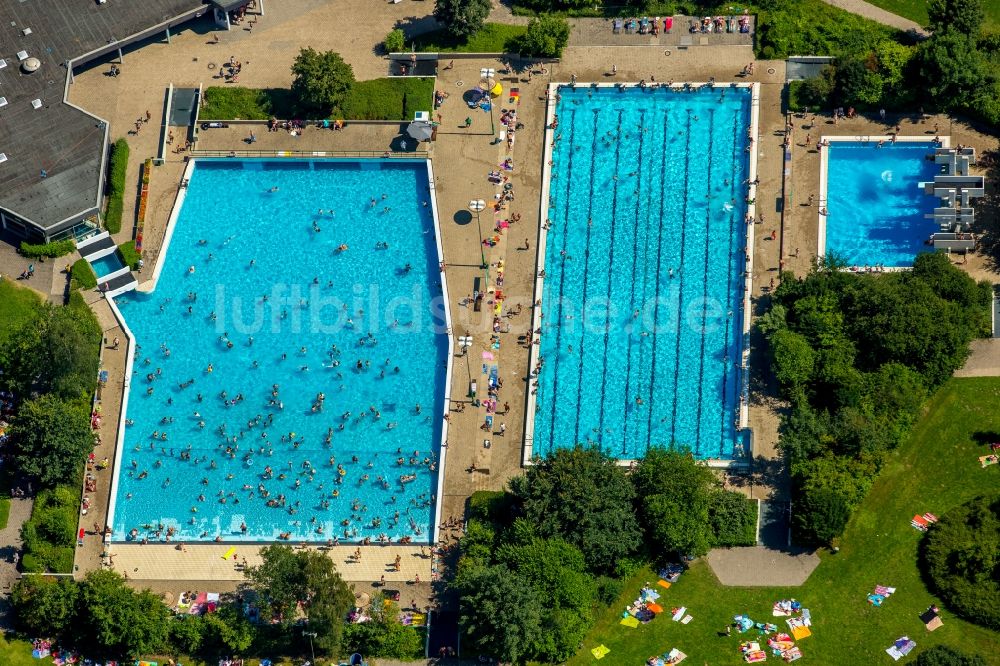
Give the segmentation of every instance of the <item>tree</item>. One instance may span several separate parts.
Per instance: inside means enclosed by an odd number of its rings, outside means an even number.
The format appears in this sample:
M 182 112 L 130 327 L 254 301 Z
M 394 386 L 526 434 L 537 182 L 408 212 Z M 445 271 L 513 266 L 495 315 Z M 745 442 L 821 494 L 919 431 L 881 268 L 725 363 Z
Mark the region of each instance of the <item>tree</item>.
M 842 534 L 850 516 L 851 508 L 842 493 L 833 488 L 821 487 L 814 490 L 803 489 L 799 494 L 799 498 L 793 507 L 793 526 L 796 530 L 798 540 L 802 543 L 813 545 L 827 545 Z
M 709 507 L 709 520 L 712 536 L 712 547 L 751 546 L 756 544 L 757 503 L 738 492 L 718 489 L 712 492 Z
M 397 28 L 389 32 L 384 39 L 383 45 L 386 53 L 392 53 L 401 52 L 405 47 L 405 34 L 401 29 Z
M 343 103 L 355 80 L 352 66 L 345 62 L 339 54 L 333 51 L 319 52 L 310 47 L 301 49 L 292 66 L 293 79 L 291 90 L 302 107 L 326 114 Z
M 769 341 L 773 359 L 773 368 L 775 376 L 788 395 L 792 397 L 798 397 L 802 395 L 813 374 L 816 360 L 814 351 L 808 340 L 802 335 L 785 328 L 779 330 L 772 335 Z
M 81 587 L 80 598 L 80 612 L 78 616 L 78 636 L 86 636 L 96 654 L 111 657 L 136 657 L 142 654 L 156 653 L 164 647 L 168 634 L 170 612 L 160 598 L 148 590 L 137 592 L 127 586 L 124 579 L 114 571 L 98 570 L 88 574 Z
M 955 612 L 971 622 L 994 629 L 1000 628 L 1000 578 L 997 573 L 1000 569 L 1000 493 L 975 498 L 946 512 L 931 529 L 923 541 L 921 551 L 922 567 L 933 589 Z
M 357 652 L 370 657 L 409 660 L 422 655 L 423 642 L 420 635 L 414 627 L 402 625 L 399 619 L 399 606 L 388 600 L 379 592 L 372 596 L 368 609 L 369 621 L 357 623 L 350 623 L 345 627 L 344 644 L 347 652 Z
M 982 27 L 985 17 L 981 0 L 928 0 L 927 4 L 928 22 L 929 29 L 936 34 L 952 31 L 971 36 L 978 35 Z
M 518 46 L 519 54 L 529 56 L 551 58 L 561 57 L 563 50 L 568 43 L 571 27 L 565 18 L 548 14 L 530 19 L 525 35 L 519 41 Z
M 205 643 L 212 646 L 220 654 L 243 654 L 249 649 L 253 642 L 255 635 L 254 627 L 241 614 L 237 607 L 228 604 L 220 607 L 217 612 L 208 614 L 203 617 L 203 635 Z
M 694 459 L 689 451 L 674 451 L 656 447 L 649 450 L 633 474 L 633 481 L 636 487 L 638 507 L 649 535 L 660 552 L 700 556 L 708 552 L 713 538 L 709 521 L 710 491 L 717 482 L 711 470 Z
M 245 572 L 252 588 L 257 592 L 263 606 L 273 618 L 288 627 L 298 621 L 295 612 L 300 602 L 306 615 L 310 631 L 317 633 L 314 643 L 317 650 L 327 653 L 338 653 L 345 618 L 354 601 L 353 592 L 336 571 L 331 559 L 323 553 L 314 551 L 293 551 L 289 546 L 274 544 L 261 550 L 262 564 L 256 567 L 249 567 Z
M 916 666 L 986 666 L 986 661 L 978 655 L 970 655 L 945 645 L 936 645 L 926 650 L 919 653 L 915 662 Z
M 83 405 L 67 402 L 53 395 L 44 395 L 39 398 L 23 403 L 12 425 L 12 433 L 15 444 L 15 459 L 21 472 L 36 479 L 42 485 L 51 486 L 76 476 L 87 455 L 94 448 L 94 437 L 90 427 L 89 413 Z
M 45 356 L 42 377 L 45 390 L 67 400 L 88 400 L 96 385 L 98 368 L 99 350 L 102 332 L 89 309 L 71 306 L 50 309 L 47 323 L 40 342 Z
M 469 38 L 482 28 L 491 9 L 491 0 L 435 0 L 433 15 L 445 28 L 452 35 L 459 38 Z
M 78 593 L 77 585 L 73 580 L 64 578 L 57 579 L 38 576 L 28 576 L 20 579 L 15 586 L 11 594 L 11 602 L 16 613 L 17 625 L 22 632 L 29 635 L 44 636 L 58 641 L 73 637 L 72 630 L 76 620 Z
M 578 547 L 584 555 L 589 570 L 593 572 L 612 572 L 617 561 L 633 553 L 639 546 L 641 534 L 633 509 L 634 488 L 620 466 L 596 447 L 585 448 L 578 445 L 573 448 L 556 449 L 548 458 L 536 460 L 524 476 L 513 478 L 510 483 L 511 491 L 520 498 L 526 519 L 535 525 L 538 535 L 544 538 L 558 537 Z
M 974 98 L 981 88 L 990 80 L 982 54 L 977 50 L 974 38 L 957 31 L 948 31 L 935 35 L 921 43 L 917 51 L 916 61 L 918 65 L 920 78 L 925 89 L 925 98 L 934 100 L 937 106 L 945 110 L 960 108 L 963 100 Z
M 494 656 L 504 662 L 520 663 L 535 653 L 537 644 L 542 640 L 542 615 L 543 603 L 536 590 L 525 579 L 502 565 L 471 569 L 452 583 L 460 595 L 460 627 L 463 632 L 480 651 Z
M 182 614 L 176 617 L 170 622 L 169 631 L 169 639 L 170 645 L 181 653 L 191 655 L 198 653 L 203 643 L 205 630 L 205 624 L 203 616 Z

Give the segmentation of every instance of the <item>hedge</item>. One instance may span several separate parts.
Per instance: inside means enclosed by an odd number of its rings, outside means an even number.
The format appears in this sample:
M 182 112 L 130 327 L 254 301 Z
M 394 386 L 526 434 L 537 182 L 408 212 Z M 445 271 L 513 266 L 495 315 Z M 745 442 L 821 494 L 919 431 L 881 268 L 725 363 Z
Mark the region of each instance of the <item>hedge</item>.
M 112 147 L 109 161 L 108 180 L 107 205 L 105 216 L 105 226 L 108 231 L 113 234 L 120 232 L 123 212 L 123 200 L 125 191 L 127 170 L 129 155 L 129 147 L 126 139 L 119 139 Z
M 74 486 L 65 485 L 39 491 L 35 499 L 31 517 L 22 527 L 22 537 L 24 544 L 22 567 L 25 572 L 40 573 L 47 572 L 72 573 L 75 541 L 79 512 L 79 490 Z
M 77 248 L 75 243 L 72 238 L 43 244 L 31 244 L 23 241 L 20 246 L 20 254 L 26 257 L 37 259 L 44 257 L 54 258 L 63 256 L 72 253 Z
M 97 287 L 97 278 L 89 262 L 85 258 L 80 258 L 71 266 L 71 284 L 74 289 L 93 289 Z
M 434 78 L 429 77 L 393 77 L 354 82 L 342 108 L 333 110 L 328 119 L 365 120 L 412 120 L 415 111 L 430 111 L 433 107 Z M 205 104 L 199 117 L 206 120 L 266 120 L 272 117 L 285 119 L 294 118 L 319 119 L 314 114 L 302 113 L 297 109 L 289 89 L 259 89 L 235 87 L 208 87 L 204 94 Z
M 141 255 L 136 249 L 135 245 L 135 241 L 129 241 L 119 246 L 118 249 L 121 254 L 125 264 L 132 270 L 137 270 L 139 266 L 138 265 Z

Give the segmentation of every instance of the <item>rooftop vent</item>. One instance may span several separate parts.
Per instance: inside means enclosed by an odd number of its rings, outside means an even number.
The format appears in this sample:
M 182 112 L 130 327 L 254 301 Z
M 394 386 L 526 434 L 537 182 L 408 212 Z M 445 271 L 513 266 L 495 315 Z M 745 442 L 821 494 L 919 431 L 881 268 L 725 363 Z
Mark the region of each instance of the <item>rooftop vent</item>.
M 30 27 L 27 27 L 22 30 L 22 34 L 23 36 L 27 36 L 32 34 L 32 31 Z
M 17 53 L 17 57 L 19 61 L 23 61 L 27 59 L 29 56 L 27 52 L 27 51 L 22 50 Z
M 25 72 L 32 73 L 36 71 L 40 68 L 41 62 L 38 58 L 34 57 L 30 57 L 23 61 L 22 66 Z
M 6 67 L 7 65 L 6 61 L 4 59 L 0 59 L 0 69 L 2 69 Z
M 32 107 L 37 110 L 43 106 L 41 99 L 37 98 L 31 101 L 31 103 Z
M 3 107 L 7 105 L 7 99 L 4 97 L 0 96 L 0 107 Z
M 7 157 L 5 153 L 0 153 L 0 163 L 7 161 Z

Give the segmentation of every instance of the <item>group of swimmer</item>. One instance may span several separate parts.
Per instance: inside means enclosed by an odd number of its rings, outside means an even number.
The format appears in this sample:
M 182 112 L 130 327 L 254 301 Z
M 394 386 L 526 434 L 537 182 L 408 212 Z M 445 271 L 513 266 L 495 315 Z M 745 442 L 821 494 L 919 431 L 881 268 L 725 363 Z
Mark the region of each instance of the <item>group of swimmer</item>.
M 391 357 L 376 356 L 379 340 L 373 331 L 361 332 L 366 314 L 362 308 L 349 311 L 345 303 L 343 315 L 353 352 L 339 347 L 336 341 L 315 351 L 302 344 L 291 346 L 276 358 L 255 357 L 255 336 L 234 336 L 218 329 L 214 344 L 209 344 L 199 370 L 175 377 L 174 358 L 166 340 L 149 352 L 136 343 L 134 374 L 144 378 L 145 399 L 159 403 L 145 442 L 129 430 L 125 431 L 134 456 L 123 464 L 122 474 L 132 480 L 127 485 L 126 504 L 144 499 L 140 516 L 130 512 L 129 540 L 208 539 L 225 529 L 227 511 L 240 516 L 240 533 L 303 539 L 306 532 L 333 542 L 411 541 L 424 533 L 436 499 L 430 485 L 439 469 L 436 453 L 371 444 L 400 426 L 426 428 L 433 418 L 416 402 L 408 409 L 397 409 L 395 400 L 343 409 L 354 392 L 347 375 L 354 374 L 389 382 L 378 393 L 402 395 L 409 377 Z M 286 363 L 292 357 L 299 372 L 309 371 L 308 359 L 316 356 L 330 387 L 307 396 L 287 396 L 278 382 L 255 379 L 252 384 L 223 388 L 235 367 L 227 353 L 234 352 L 236 364 L 262 373 L 275 366 L 287 378 Z M 156 503 L 157 494 L 189 498 L 189 517 L 167 516 Z M 281 425 L 309 416 L 326 419 L 325 434 L 306 436 Z M 200 308 L 196 288 L 189 288 L 180 306 L 183 316 L 200 318 L 209 307 Z M 159 303 L 159 312 L 170 315 L 177 307 L 168 296 Z M 259 518 L 268 510 L 286 513 L 287 519 Z M 213 309 L 202 320 L 211 327 L 219 320 Z M 408 262 L 396 269 L 397 276 L 410 273 L 414 268 Z M 335 210 L 320 209 L 318 215 L 333 220 Z M 214 250 L 221 258 L 233 236 Z M 313 219 L 309 233 L 321 232 L 320 220 Z M 373 241 L 376 249 L 389 250 L 389 241 Z M 339 417 L 323 416 L 336 403 Z M 389 328 L 410 326 L 409 322 L 395 321 Z M 200 511 L 209 500 L 220 507 Z M 147 489 L 141 496 L 135 488 L 138 481 Z M 391 418 L 383 418 L 383 411 L 391 403 Z M 207 250 L 208 241 L 200 238 L 196 245 Z M 308 299 L 300 299 L 298 308 L 309 308 Z M 165 384 L 165 400 L 155 389 Z M 347 252 L 348 244 L 342 243 L 335 252 Z M 313 465 L 315 458 L 326 459 L 326 465 Z M 322 281 L 318 275 L 311 281 L 318 289 Z M 215 253 L 207 253 L 206 262 L 216 259 Z M 258 302 L 268 302 L 267 293 Z

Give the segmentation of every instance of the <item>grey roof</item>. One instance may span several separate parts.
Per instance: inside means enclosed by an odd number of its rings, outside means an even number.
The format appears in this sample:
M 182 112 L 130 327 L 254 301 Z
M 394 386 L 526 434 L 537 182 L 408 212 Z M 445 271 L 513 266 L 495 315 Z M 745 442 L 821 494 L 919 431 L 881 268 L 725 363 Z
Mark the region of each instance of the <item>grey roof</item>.
M 8 159 L 0 164 L 0 206 L 51 231 L 70 218 L 95 211 L 99 205 L 102 168 L 105 155 L 106 131 L 103 121 L 63 102 L 67 74 L 66 63 L 75 59 L 77 66 L 87 59 L 80 56 L 95 57 L 132 41 L 163 22 L 207 8 L 202 0 L 110 0 L 104 5 L 91 0 L 0 0 L 0 56 L 8 65 L 0 70 L 0 97 L 6 97 L 7 105 L 0 107 L 0 150 Z M 42 61 L 39 70 L 30 74 L 23 71 L 17 54 L 22 51 Z M 36 110 L 31 102 L 37 99 L 42 102 Z

